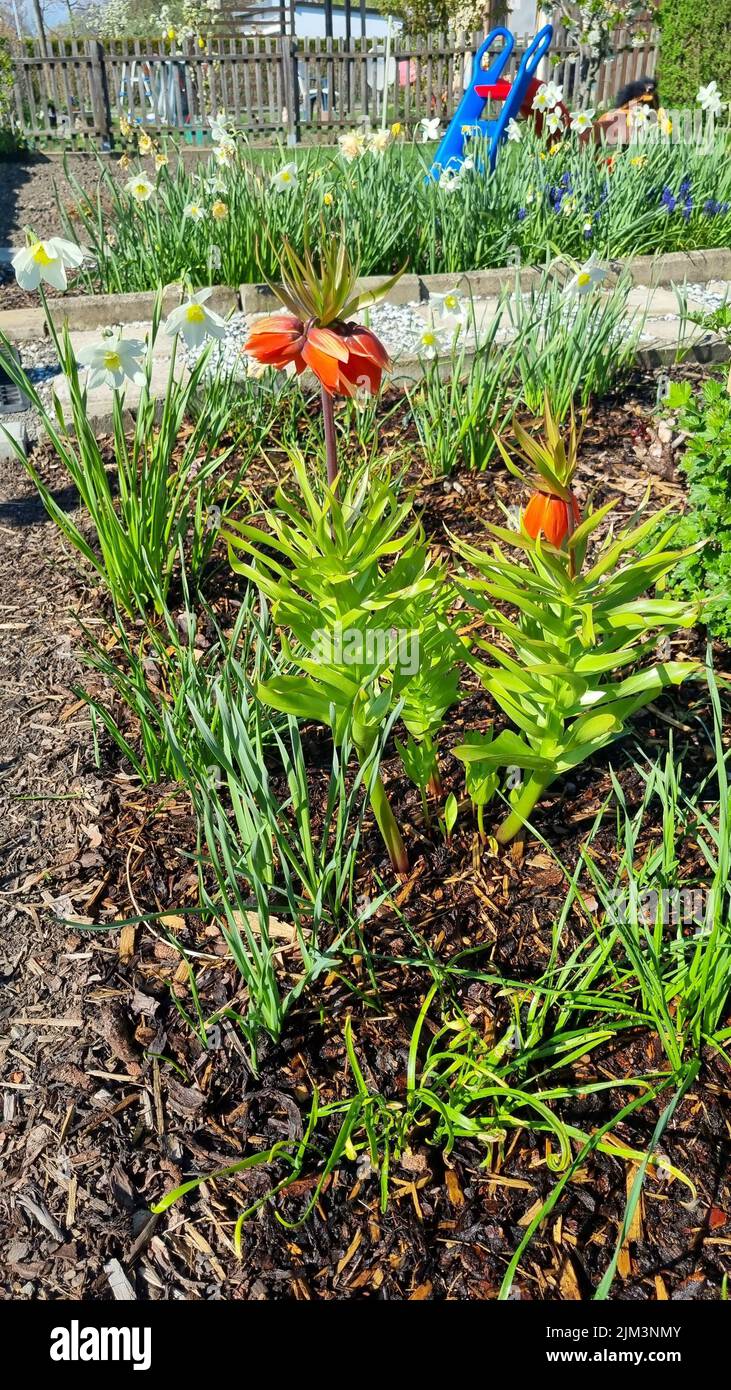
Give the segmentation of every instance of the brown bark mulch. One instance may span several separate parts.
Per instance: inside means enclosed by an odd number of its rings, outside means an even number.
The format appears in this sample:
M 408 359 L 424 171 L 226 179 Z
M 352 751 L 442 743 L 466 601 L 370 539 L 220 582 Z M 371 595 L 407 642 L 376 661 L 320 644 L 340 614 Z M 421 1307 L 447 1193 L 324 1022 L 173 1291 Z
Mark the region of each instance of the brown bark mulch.
M 493 1298 L 525 1227 L 555 1181 L 546 1164 L 546 1140 L 526 1127 L 508 1142 L 503 1160 L 484 1168 L 485 1148 L 462 1141 L 447 1159 L 419 1133 L 392 1172 L 388 1210 L 380 1211 L 378 1179 L 366 1163 L 341 1162 L 307 1223 L 290 1229 L 267 1204 L 243 1229 L 241 1260 L 232 1249 L 236 1216 L 282 1173 L 258 1170 L 201 1189 L 156 1219 L 149 1206 L 182 1179 L 236 1162 L 245 1153 L 300 1134 L 314 1084 L 327 1101 L 353 1094 L 343 1039 L 346 1014 L 369 1085 L 395 1100 L 404 1095 L 408 1040 L 431 976 L 403 962 L 423 949 L 444 962 L 464 947 L 485 946 L 478 965 L 530 981 L 545 968 L 551 926 L 565 891 L 560 869 L 536 841 L 498 857 L 481 851 L 467 815 L 448 844 L 420 819 L 418 799 L 388 760 L 386 772 L 411 851 L 412 874 L 366 925 L 361 950 L 317 982 L 290 1016 L 280 1045 L 264 1044 L 256 1077 L 241 1035 L 229 1020 L 212 1029 L 205 1047 L 174 1004 L 193 1012 L 188 973 L 165 930 L 208 958 L 199 980 L 206 1010 L 234 1002 L 241 987 L 216 928 L 185 912 L 196 903 L 195 828 L 185 793 L 173 786 L 140 788 L 105 738 L 97 767 L 87 710 L 72 688 L 87 678 L 77 659 L 81 624 L 99 622 L 102 608 L 15 466 L 5 466 L 0 481 L 3 727 L 0 766 L 4 860 L 2 868 L 0 1222 L 4 1294 L 8 1298 L 108 1300 L 120 1287 L 139 1299 Z M 624 1300 L 717 1299 L 723 1273 L 731 1271 L 730 1078 L 721 1060 L 710 1055 L 662 1140 L 662 1150 L 698 1187 L 696 1202 L 681 1184 L 649 1176 L 613 1293 Z M 521 1261 L 513 1296 L 533 1300 L 590 1298 L 617 1241 L 631 1176 L 627 1163 L 593 1154 L 575 1176 Z M 650 417 L 655 384 L 647 378 L 597 411 L 586 437 L 580 487 L 631 512 L 650 478 L 654 502 L 683 501 L 671 440 L 660 439 Z M 708 754 L 699 720 L 709 711 L 701 687 L 687 687 L 647 710 L 611 761 L 631 806 L 641 791 L 631 752 L 638 743 L 651 758 L 665 748 L 670 727 L 687 773 L 704 767 Z M 475 540 L 498 497 L 513 501 L 512 483 L 497 472 L 425 482 L 420 499 L 427 532 L 440 543 L 443 524 Z M 610 786 L 608 754 L 552 790 L 536 820 L 550 845 L 570 866 Z M 598 1050 L 581 1075 L 621 1079 L 662 1063 L 654 1040 L 645 1034 Z M 504 1022 L 506 1003 L 482 981 L 456 982 L 455 998 L 484 1035 Z M 476 689 L 449 719 L 441 757 L 445 788 L 460 791 L 460 771 L 448 748 L 490 711 Z M 589 1129 L 612 1116 L 625 1098 L 618 1088 L 576 1101 L 564 1114 Z M 379 840 L 367 831 L 358 886 L 366 897 L 389 875 Z M 287 1222 L 296 1221 L 318 1182 L 314 1159 L 275 1207 Z M 165 912 L 168 922 L 113 931 L 86 932 L 68 919 L 104 924 L 149 912 Z M 620 1134 L 637 1148 L 647 1144 L 660 1108 L 648 1105 Z M 305 743 L 313 763 L 329 761 L 323 736 L 312 731 Z M 597 841 L 598 852 L 612 856 L 610 824 Z M 576 913 L 569 926 L 576 939 L 586 925 Z

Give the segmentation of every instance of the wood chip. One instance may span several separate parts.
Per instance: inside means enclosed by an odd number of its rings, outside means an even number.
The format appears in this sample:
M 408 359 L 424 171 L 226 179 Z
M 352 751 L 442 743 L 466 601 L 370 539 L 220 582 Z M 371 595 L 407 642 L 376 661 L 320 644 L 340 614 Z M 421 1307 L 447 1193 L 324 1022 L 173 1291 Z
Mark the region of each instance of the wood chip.
M 119 1301 L 136 1301 L 137 1296 L 119 1261 L 112 1258 L 105 1266 L 105 1270 L 113 1297 Z
M 135 949 L 136 929 L 135 925 L 128 924 L 121 928 L 119 939 L 118 948 L 119 957 L 121 961 L 127 961 L 131 959 L 134 954 Z
M 464 1195 L 455 1172 L 451 1169 L 446 1169 L 445 1179 L 449 1200 L 452 1206 L 459 1207 L 463 1206 L 465 1201 Z
M 362 1242 L 362 1230 L 359 1229 L 352 1241 L 346 1252 L 337 1265 L 336 1274 L 340 1275 L 350 1261 Z
M 409 1301 L 423 1301 L 431 1298 L 433 1286 L 431 1282 L 428 1281 L 419 1285 L 409 1296 Z
M 570 1256 L 567 1256 L 563 1262 L 559 1278 L 559 1288 L 564 1299 L 575 1301 L 581 1301 L 581 1293 L 573 1263 Z

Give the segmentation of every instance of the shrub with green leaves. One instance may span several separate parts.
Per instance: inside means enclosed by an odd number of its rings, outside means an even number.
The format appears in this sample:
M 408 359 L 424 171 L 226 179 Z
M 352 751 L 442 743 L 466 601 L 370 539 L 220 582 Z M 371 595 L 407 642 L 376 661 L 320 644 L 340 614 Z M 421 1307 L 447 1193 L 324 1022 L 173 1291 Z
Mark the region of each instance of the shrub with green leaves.
M 667 401 L 668 406 L 680 410 L 679 427 L 687 433 L 686 448 L 680 466 L 687 479 L 689 507 L 678 530 L 677 543 L 692 549 L 668 578 L 668 586 L 674 595 L 702 602 L 702 617 L 710 632 L 726 641 L 731 641 L 731 422 L 731 397 L 724 382 L 711 377 L 696 391 L 687 383 L 672 383 Z
M 700 4 L 695 0 L 663 0 L 659 12 L 661 39 L 658 67 L 658 77 L 660 97 L 664 105 L 678 107 L 694 106 L 699 87 L 715 80 L 725 100 L 731 99 L 731 53 L 728 37 L 731 26 L 731 0 L 713 0 L 713 4 Z

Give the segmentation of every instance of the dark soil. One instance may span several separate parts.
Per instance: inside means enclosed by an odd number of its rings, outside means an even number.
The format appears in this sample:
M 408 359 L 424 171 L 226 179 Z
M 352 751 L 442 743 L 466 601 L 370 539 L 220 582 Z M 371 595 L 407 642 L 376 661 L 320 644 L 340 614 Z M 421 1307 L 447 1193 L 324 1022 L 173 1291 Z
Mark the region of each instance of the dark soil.
M 37 236 L 44 237 L 60 234 L 60 223 L 56 194 L 70 208 L 74 200 L 72 189 L 67 180 L 61 156 L 39 154 L 11 159 L 0 159 L 0 247 L 18 247 L 24 245 L 25 228 L 30 228 Z M 0 307 L 4 309 L 28 306 L 37 307 L 37 296 L 22 290 L 17 284 L 11 266 L 0 263 Z M 69 152 L 66 157 L 69 173 L 84 186 L 95 180 L 96 159 L 91 155 Z M 109 160 L 109 167 L 122 174 L 117 160 Z
M 25 229 L 29 228 L 41 238 L 60 234 L 61 230 L 58 202 L 72 215 L 78 198 L 69 179 L 76 180 L 85 191 L 94 192 L 99 175 L 100 164 L 122 183 L 129 178 L 130 170 L 120 164 L 120 155 L 101 156 L 70 150 L 64 158 L 59 154 L 36 153 L 12 159 L 0 159 L 0 247 L 18 247 L 24 244 Z M 29 306 L 37 309 L 37 294 L 26 292 L 17 285 L 10 265 L 0 263 L 0 309 Z M 182 150 L 183 160 L 196 160 L 201 157 L 195 152 Z
M 185 793 L 173 786 L 141 789 L 103 739 L 98 771 L 87 712 L 75 692 L 80 624 L 98 621 L 103 608 L 13 466 L 2 477 L 3 792 L 2 1090 L 5 1117 L 0 1132 L 0 1217 L 6 1297 L 103 1300 L 125 1279 L 138 1299 L 493 1298 L 529 1220 L 553 1186 L 545 1138 L 524 1128 L 484 1167 L 485 1148 L 461 1141 L 448 1157 L 418 1136 L 392 1172 L 388 1209 L 380 1212 L 378 1180 L 364 1163 L 340 1162 L 307 1222 L 293 1230 L 276 1219 L 296 1220 L 313 1194 L 319 1172 L 315 1152 L 294 1186 L 243 1226 L 241 1260 L 233 1251 L 236 1216 L 284 1174 L 276 1165 L 205 1186 L 156 1219 L 149 1205 L 190 1174 L 208 1172 L 300 1132 L 314 1084 L 325 1102 L 354 1094 L 343 1041 L 346 1015 L 369 1087 L 396 1101 L 403 1096 L 409 1036 L 432 976 L 407 960 L 431 952 L 441 962 L 481 945 L 470 964 L 530 981 L 545 968 L 551 926 L 566 891 L 560 868 L 536 841 L 499 855 L 481 847 L 466 814 L 448 845 L 421 817 L 419 802 L 388 761 L 385 771 L 411 854 L 412 872 L 365 927 L 358 952 L 320 979 L 291 1014 L 280 1046 L 264 1045 L 256 1078 L 241 1036 L 229 1022 L 213 1030 L 205 1048 L 172 1002 L 194 1012 L 188 976 L 166 933 L 204 955 L 198 986 L 209 1011 L 236 1000 L 240 985 L 217 928 L 185 913 L 197 901 L 194 825 Z M 640 1212 L 622 1256 L 612 1296 L 627 1300 L 714 1299 L 731 1264 L 730 1077 L 721 1060 L 710 1055 L 663 1137 L 662 1150 L 697 1186 L 697 1201 L 680 1183 L 648 1175 Z M 522 1259 L 513 1295 L 528 1300 L 589 1299 L 615 1247 L 633 1169 L 615 1158 L 593 1154 L 574 1176 Z M 650 415 L 656 383 L 645 377 L 623 399 L 600 408 L 587 432 L 578 490 L 600 501 L 613 495 L 628 515 L 651 482 L 654 503 L 683 503 L 671 447 L 659 439 Z M 664 750 L 672 727 L 677 756 L 691 775 L 707 763 L 707 696 L 691 685 L 647 710 L 610 759 L 630 805 L 637 804 L 640 780 L 631 760 L 638 745 L 651 757 Z M 610 786 L 608 753 L 556 787 L 537 814 L 538 828 L 569 870 Z M 478 540 L 484 518 L 499 516 L 494 497 L 514 500 L 513 485 L 500 473 L 425 482 L 420 497 L 427 532 L 440 545 L 444 526 Z M 642 1035 L 597 1051 L 583 1064 L 582 1079 L 621 1079 L 663 1064 L 652 1036 Z M 505 1004 L 495 989 L 479 981 L 455 982 L 455 997 L 484 1036 L 503 1021 Z M 462 729 L 492 715 L 477 689 L 450 720 L 440 755 L 445 790 L 462 786 L 459 766 L 449 752 Z M 628 1096 L 619 1086 L 575 1103 L 572 1121 L 591 1130 L 617 1112 Z M 367 830 L 359 887 L 365 899 L 392 881 L 379 839 Z M 649 1105 L 616 1131 L 631 1146 L 646 1147 L 660 1109 Z M 89 933 L 67 919 L 102 925 L 162 910 L 168 922 Z M 305 742 L 313 767 L 330 756 L 324 734 L 312 729 Z M 574 940 L 589 927 L 575 911 L 568 926 Z M 611 857 L 615 840 L 608 825 L 597 851 Z M 699 647 L 699 638 L 674 641 L 674 653 Z M 323 1154 L 338 1126 L 320 1135 Z

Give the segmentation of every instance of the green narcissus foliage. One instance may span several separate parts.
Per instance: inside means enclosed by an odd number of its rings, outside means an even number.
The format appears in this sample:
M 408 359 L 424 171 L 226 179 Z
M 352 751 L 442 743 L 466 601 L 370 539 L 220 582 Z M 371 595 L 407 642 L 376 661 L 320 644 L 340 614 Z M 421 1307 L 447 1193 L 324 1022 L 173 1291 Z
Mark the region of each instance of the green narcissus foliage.
M 364 276 L 391 276 L 405 266 L 410 273 L 460 275 L 492 267 L 545 265 L 547 252 L 582 262 L 592 253 L 601 261 L 625 256 L 728 246 L 731 229 L 731 161 L 719 121 L 713 144 L 637 138 L 621 151 L 610 168 L 593 145 L 572 131 L 548 153 L 546 142 L 524 121 L 522 140 L 505 145 L 493 175 L 486 175 L 483 141 L 471 142 L 473 164 L 449 190 L 427 177 L 435 148 L 407 138 L 394 139 L 380 156 L 368 150 L 350 164 L 331 146 L 253 150 L 240 138 L 229 166 L 221 169 L 213 156 L 191 165 L 169 140 L 163 141 L 170 162 L 155 174 L 155 194 L 145 204 L 136 204 L 101 155 L 81 185 L 70 166 L 65 168 L 74 206 L 57 197 L 61 234 L 83 244 L 91 253 L 78 272 L 77 283 L 92 293 L 146 290 L 186 277 L 194 288 L 210 285 L 213 269 L 218 282 L 230 286 L 278 279 L 280 251 L 286 240 L 298 255 L 304 254 L 305 228 L 322 224 L 335 241 L 346 226 Z M 526 347 L 526 370 L 537 358 L 560 386 L 560 356 L 580 362 L 588 307 L 573 305 L 579 339 L 563 330 L 560 354 L 550 333 L 540 351 Z M 298 175 L 289 192 L 276 194 L 271 181 L 294 158 Z M 193 200 L 209 214 L 193 228 L 184 212 Z M 609 345 L 613 358 L 623 346 L 623 327 L 620 321 Z M 222 199 L 229 211 L 223 221 L 209 215 L 214 200 Z M 602 372 L 600 356 L 592 353 L 592 371 Z M 666 188 L 676 200 L 673 212 L 662 195 Z M 529 298 L 521 319 L 535 318 Z M 695 105 L 696 81 L 689 104 Z

